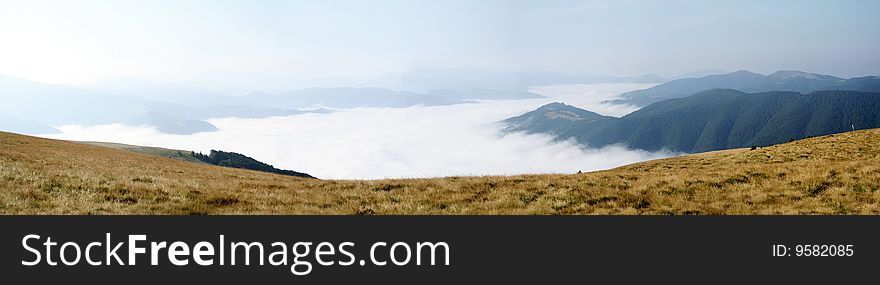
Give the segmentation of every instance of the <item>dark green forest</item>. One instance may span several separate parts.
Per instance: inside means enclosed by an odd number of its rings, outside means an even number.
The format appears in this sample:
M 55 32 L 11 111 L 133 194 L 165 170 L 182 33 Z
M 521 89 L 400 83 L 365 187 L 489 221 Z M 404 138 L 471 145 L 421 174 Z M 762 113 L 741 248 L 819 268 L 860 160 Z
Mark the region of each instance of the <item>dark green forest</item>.
M 206 155 L 200 153 L 192 152 L 193 156 L 200 161 L 210 164 L 219 166 L 236 168 L 253 170 L 291 176 L 309 178 L 316 178 L 308 174 L 294 171 L 278 169 L 270 165 L 263 163 L 252 158 L 238 153 L 212 150 Z
M 688 97 L 662 101 L 650 105 L 621 118 L 603 116 L 571 106 L 557 103 L 549 104 L 529 113 L 505 120 L 508 132 L 549 133 L 561 140 L 574 139 L 580 143 L 592 147 L 601 147 L 621 143 L 631 148 L 653 151 L 662 150 L 691 153 L 734 148 L 771 145 L 809 137 L 838 133 L 847 131 L 880 127 L 880 93 L 852 91 L 820 91 L 807 94 L 777 91 L 751 94 L 731 89 L 715 89 L 698 93 Z M 559 116 L 560 112 L 577 116 Z

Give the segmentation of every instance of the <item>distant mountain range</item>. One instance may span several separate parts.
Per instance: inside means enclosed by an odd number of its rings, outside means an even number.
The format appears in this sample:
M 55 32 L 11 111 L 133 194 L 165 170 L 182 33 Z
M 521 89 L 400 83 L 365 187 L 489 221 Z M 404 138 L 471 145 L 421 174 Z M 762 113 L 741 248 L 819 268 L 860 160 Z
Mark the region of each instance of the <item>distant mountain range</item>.
M 117 123 L 128 125 L 153 127 L 161 132 L 172 134 L 189 134 L 218 130 L 206 119 L 231 117 L 244 118 L 261 118 L 273 116 L 286 116 L 312 112 L 325 113 L 337 109 L 364 107 L 379 107 L 396 108 L 420 105 L 434 106 L 466 103 L 475 100 L 519 99 L 544 97 L 530 92 L 480 89 L 440 90 L 426 94 L 377 88 L 313 88 L 272 93 L 256 92 L 240 96 L 227 95 L 201 88 L 180 85 L 156 83 L 132 78 L 125 78 L 83 87 L 46 84 L 17 78 L 0 76 L 0 114 L 3 120 L 0 124 L 0 130 L 29 134 L 46 134 L 59 132 L 52 126 L 75 125 L 87 126 Z
M 804 94 L 793 92 L 777 91 L 752 94 L 732 89 L 712 89 L 683 98 L 671 99 L 655 103 L 620 118 L 604 116 L 561 103 L 548 104 L 528 113 L 505 120 L 507 132 L 548 133 L 561 140 L 572 139 L 591 147 L 601 147 L 614 144 L 623 144 L 633 148 L 652 151 L 663 150 L 691 153 L 742 147 L 771 145 L 802 138 L 836 133 L 857 129 L 880 128 L 880 93 L 852 91 L 820 91 Z M 827 77 L 819 77 L 815 80 L 838 81 Z M 852 83 L 858 80 L 843 80 L 843 82 Z M 785 77 L 780 73 L 773 76 Z
M 153 127 L 160 132 L 172 134 L 192 134 L 202 132 L 210 132 L 218 130 L 217 127 L 207 122 L 199 120 L 188 119 L 184 117 L 177 117 L 157 112 L 147 112 L 136 116 L 122 123 L 127 125 L 138 126 L 146 126 Z
M 137 97 L 153 101 L 189 106 L 252 106 L 246 99 L 239 96 L 234 96 L 194 86 L 156 82 L 130 77 L 124 77 L 89 85 L 82 88 L 112 94 L 118 94 Z
M 257 108 L 245 105 L 218 105 L 212 102 L 213 95 L 204 94 L 198 104 L 188 105 L 148 99 L 125 92 L 116 93 L 110 90 L 91 89 L 87 87 L 79 87 L 47 84 L 9 77 L 0 77 L 0 92 L 3 102 L 0 106 L 0 114 L 15 119 L 15 126 L 4 126 L 3 130 L 14 130 L 21 133 L 44 134 L 54 126 L 71 125 L 71 124 L 88 126 L 117 123 L 140 126 L 144 125 L 154 127 L 163 132 L 178 134 L 190 134 L 196 132 L 216 130 L 216 127 L 202 120 L 220 117 L 246 117 L 254 115 L 260 116 L 289 114 L 293 112 L 275 108 Z M 168 90 L 167 97 L 172 98 L 176 93 Z
M 564 84 L 626 83 L 661 83 L 667 81 L 663 78 L 652 74 L 637 76 L 618 76 L 570 74 L 554 72 L 510 72 L 494 71 L 475 68 L 418 68 L 395 76 L 389 81 L 396 81 L 399 89 L 420 92 L 428 92 L 445 89 L 464 90 L 514 90 L 525 91 L 534 86 L 542 86 Z
M 751 93 L 774 91 L 787 91 L 805 93 L 827 90 L 847 90 L 871 92 L 880 92 L 880 77 L 876 76 L 860 77 L 848 79 L 844 79 L 832 76 L 798 71 L 785 70 L 766 75 L 745 71 L 739 71 L 730 73 L 706 76 L 698 78 L 686 78 L 674 80 L 647 89 L 629 92 L 621 95 L 621 99 L 613 101 L 612 103 L 646 106 L 664 100 L 689 96 L 698 92 L 718 88 L 729 88 Z
M 57 129 L 48 125 L 35 122 L 10 116 L 0 115 L 0 130 L 17 133 L 48 134 L 53 134 L 61 132 Z
M 274 106 L 279 108 L 298 109 L 329 108 L 381 107 L 394 108 L 407 107 L 419 105 L 430 106 L 438 106 L 465 103 L 471 100 L 488 100 L 511 99 L 540 98 L 545 97 L 535 93 L 522 91 L 490 90 L 437 90 L 426 94 L 403 91 L 398 91 L 380 88 L 367 88 L 338 87 L 334 88 L 311 88 L 274 93 L 258 92 L 243 97 L 248 101 L 263 106 Z
M 200 87 L 153 82 L 136 78 L 122 78 L 84 86 L 71 86 L 48 84 L 6 76 L 0 76 L 0 120 L 0 130 L 29 134 L 49 134 L 59 132 L 56 126 L 73 125 L 91 126 L 118 123 L 126 125 L 151 127 L 163 133 L 184 135 L 218 130 L 206 120 L 216 118 L 260 118 L 318 112 L 323 113 L 338 109 L 365 107 L 397 108 L 416 106 L 438 106 L 467 103 L 479 100 L 513 100 L 545 97 L 527 90 L 529 86 L 563 84 L 588 83 L 661 82 L 662 78 L 652 75 L 621 77 L 598 75 L 577 75 L 547 72 L 494 72 L 475 69 L 441 69 L 421 68 L 397 76 L 400 90 L 422 90 L 416 92 L 392 90 L 383 88 L 355 87 L 313 88 L 268 92 L 253 92 L 237 95 L 230 95 Z
M 544 98 L 545 97 L 536 93 L 524 91 L 514 91 L 492 90 L 482 89 L 460 90 L 440 89 L 442 90 L 437 90 L 427 93 L 427 95 L 440 97 L 449 100 L 459 101 L 478 100 L 493 100 L 516 99 Z
M 671 77 L 666 77 L 670 81 L 679 79 L 690 78 L 698 78 L 707 76 L 712 75 L 724 74 L 729 72 L 718 69 L 702 69 L 704 70 L 699 70 Z

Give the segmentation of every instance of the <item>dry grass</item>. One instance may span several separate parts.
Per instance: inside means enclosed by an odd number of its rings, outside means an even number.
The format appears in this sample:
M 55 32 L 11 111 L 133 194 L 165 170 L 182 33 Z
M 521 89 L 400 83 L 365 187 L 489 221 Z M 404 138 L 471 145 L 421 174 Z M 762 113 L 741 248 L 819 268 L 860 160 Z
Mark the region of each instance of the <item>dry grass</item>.
M 500 177 L 456 177 L 425 179 L 359 181 L 311 180 L 243 170 L 224 168 L 91 145 L 0 133 L 0 213 L 13 214 L 878 214 L 880 210 L 880 128 L 809 139 L 755 150 L 740 149 L 692 155 L 640 163 L 606 171 L 568 175 L 531 175 Z

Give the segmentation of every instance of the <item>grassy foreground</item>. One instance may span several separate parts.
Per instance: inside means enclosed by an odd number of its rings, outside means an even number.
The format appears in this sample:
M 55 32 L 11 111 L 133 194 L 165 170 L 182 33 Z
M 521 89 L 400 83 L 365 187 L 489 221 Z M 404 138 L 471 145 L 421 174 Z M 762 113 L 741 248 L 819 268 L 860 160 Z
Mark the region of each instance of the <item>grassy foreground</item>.
M 89 144 L 52 140 L 0 132 L 0 213 L 11 214 L 876 214 L 880 213 L 880 128 L 807 139 L 753 150 L 739 149 L 691 155 L 639 163 L 605 171 L 567 175 L 539 175 L 355 181 L 306 179 L 221 167 Z

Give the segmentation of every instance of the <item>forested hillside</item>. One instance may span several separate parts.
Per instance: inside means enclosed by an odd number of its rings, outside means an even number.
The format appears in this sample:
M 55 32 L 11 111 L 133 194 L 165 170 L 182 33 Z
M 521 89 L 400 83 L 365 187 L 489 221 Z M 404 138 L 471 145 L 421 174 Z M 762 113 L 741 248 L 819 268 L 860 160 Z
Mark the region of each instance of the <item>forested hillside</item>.
M 854 130 L 880 127 L 880 93 L 872 93 L 852 91 L 821 91 L 804 95 L 796 92 L 769 92 L 752 94 L 730 89 L 718 89 L 701 92 L 689 97 L 663 101 L 648 106 L 621 118 L 591 116 L 592 120 L 567 118 L 556 115 L 562 105 L 553 103 L 526 114 L 506 120 L 507 131 L 523 131 L 531 133 L 550 133 L 561 139 L 574 139 L 583 144 L 593 147 L 600 147 L 613 144 L 623 144 L 633 148 L 653 151 L 662 150 L 691 153 L 743 147 L 771 145 L 804 138 Z M 583 114 L 590 112 L 565 105 L 565 112 Z
M 290 176 L 309 178 L 316 178 L 308 174 L 294 171 L 278 169 L 270 165 L 266 164 L 244 155 L 232 152 L 227 152 L 212 150 L 206 155 L 200 153 L 192 152 L 192 156 L 201 161 L 209 164 L 226 167 L 245 169 L 254 170 Z

